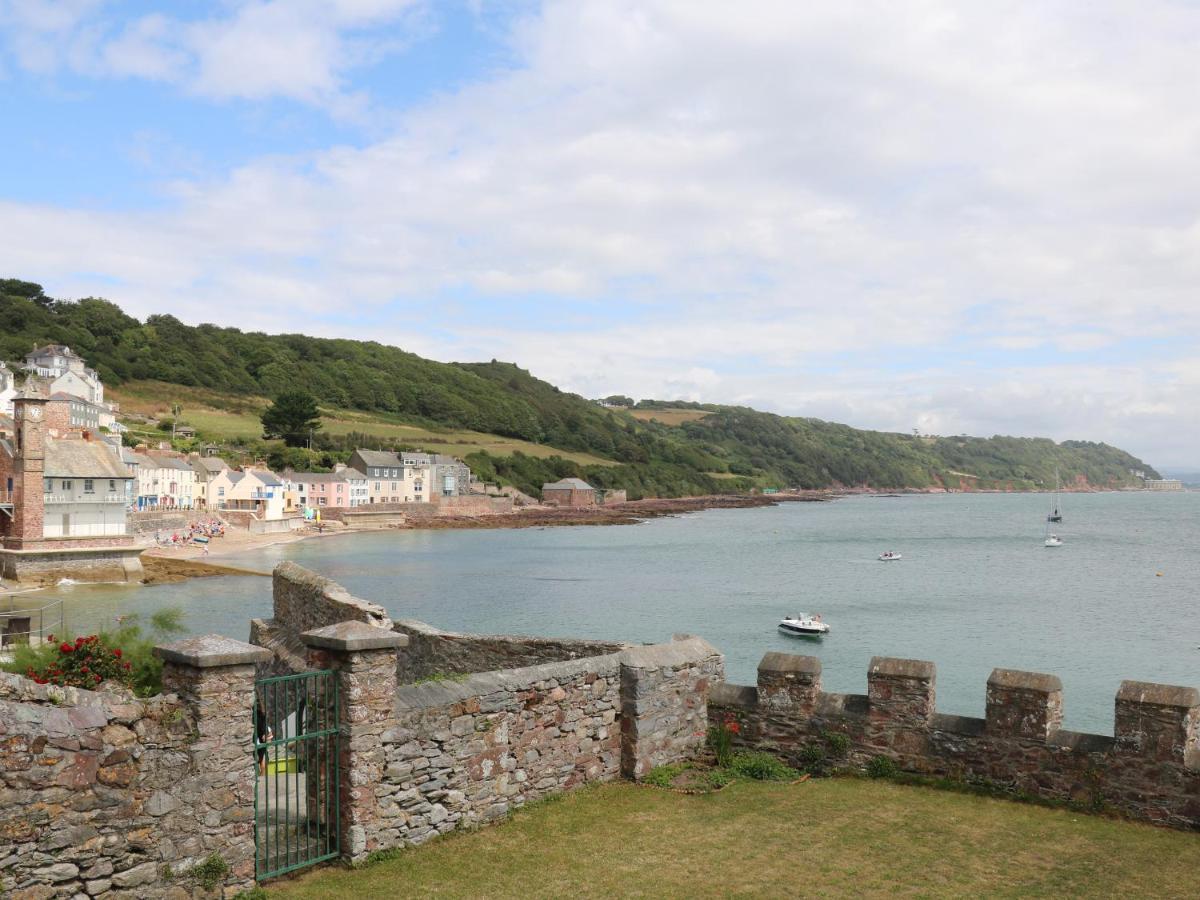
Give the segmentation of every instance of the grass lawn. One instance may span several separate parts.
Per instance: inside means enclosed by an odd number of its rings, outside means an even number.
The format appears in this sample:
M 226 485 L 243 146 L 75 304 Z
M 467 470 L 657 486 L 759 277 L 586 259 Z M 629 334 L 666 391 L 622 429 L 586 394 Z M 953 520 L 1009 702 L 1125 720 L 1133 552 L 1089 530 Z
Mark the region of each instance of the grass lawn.
M 153 382 L 131 382 L 108 390 L 109 398 L 119 402 L 123 412 L 155 416 L 169 416 L 172 403 L 178 402 L 182 407 L 181 421 L 194 427 L 202 439 L 226 440 L 238 437 L 257 438 L 263 433 L 259 415 L 269 402 L 266 398 L 221 395 L 207 390 Z M 434 430 L 404 422 L 401 418 L 387 414 L 326 408 L 322 420 L 325 432 L 335 435 L 356 431 L 386 439 L 397 439 L 430 452 L 462 456 L 481 450 L 497 455 L 510 455 L 515 452 L 541 458 L 557 455 L 583 464 L 616 465 L 614 461 L 585 453 L 562 450 L 517 439 L 460 429 Z M 140 435 L 148 438 L 161 437 L 161 433 L 142 425 L 131 425 Z
M 772 897 L 783 896 L 1196 897 L 1200 865 L 1200 836 L 1071 812 L 925 788 L 854 779 L 820 779 L 797 785 L 738 782 L 718 793 L 691 797 L 623 783 L 578 791 L 522 811 L 500 826 L 449 836 L 356 871 L 329 868 L 267 886 L 272 898 L 513 897 Z

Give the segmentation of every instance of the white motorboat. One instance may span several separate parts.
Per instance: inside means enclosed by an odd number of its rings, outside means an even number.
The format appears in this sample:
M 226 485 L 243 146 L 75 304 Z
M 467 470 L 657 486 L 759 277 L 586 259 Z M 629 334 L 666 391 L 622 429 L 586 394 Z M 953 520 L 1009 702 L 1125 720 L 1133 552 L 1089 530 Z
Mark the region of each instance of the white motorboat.
M 886 551 L 877 558 L 881 561 L 897 561 L 902 559 L 902 554 L 897 552 Z
M 778 626 L 779 630 L 786 634 L 801 636 L 812 636 L 819 637 L 830 632 L 830 625 L 821 621 L 820 616 L 811 616 L 804 614 L 797 615 L 783 618 Z
M 1049 533 L 1046 538 L 1044 544 L 1047 547 L 1058 547 L 1063 545 L 1063 540 L 1056 535 L 1057 534 Z

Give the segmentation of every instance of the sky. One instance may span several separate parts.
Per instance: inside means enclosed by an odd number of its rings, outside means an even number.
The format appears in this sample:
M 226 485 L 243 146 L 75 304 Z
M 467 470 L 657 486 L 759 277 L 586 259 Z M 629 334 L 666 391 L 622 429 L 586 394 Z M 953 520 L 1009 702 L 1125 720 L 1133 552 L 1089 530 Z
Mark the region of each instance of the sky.
M 1200 467 L 1200 6 L 1194 2 L 780 2 L 696 0 L 218 0 L 210 1 L 0 0 L 0 113 L 9 125 L 0 149 L 0 276 L 39 281 L 53 297 L 105 296 L 140 318 L 155 312 L 252 330 L 375 339 L 442 361 L 509 360 L 581 395 L 729 402 L 885 430 L 1088 439 L 1120 445 L 1156 466 Z

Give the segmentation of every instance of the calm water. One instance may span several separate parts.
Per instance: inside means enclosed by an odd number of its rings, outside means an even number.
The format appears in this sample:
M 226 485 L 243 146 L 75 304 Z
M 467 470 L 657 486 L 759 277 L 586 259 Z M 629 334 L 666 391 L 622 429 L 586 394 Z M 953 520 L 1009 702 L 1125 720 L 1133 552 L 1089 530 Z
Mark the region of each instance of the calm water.
M 1200 575 L 1200 494 L 1127 494 L 1067 495 L 1062 548 L 1042 547 L 1047 497 L 1036 495 L 968 495 L 861 498 L 751 510 L 718 510 L 626 527 L 582 527 L 523 530 L 419 531 L 353 535 L 272 547 L 228 558 L 231 563 L 265 570 L 281 559 L 293 559 L 384 605 L 394 617 L 411 617 L 453 630 L 657 641 L 681 630 L 704 635 L 726 653 L 729 680 L 751 684 L 761 654 L 771 649 L 818 655 L 823 661 L 826 690 L 864 692 L 868 660 L 875 654 L 931 659 L 938 665 L 938 706 L 943 712 L 982 715 L 986 678 L 994 665 L 1056 673 L 1064 680 L 1066 724 L 1077 729 L 1111 733 L 1113 695 L 1123 678 L 1200 686 L 1200 618 L 1195 607 Z M 248 617 L 271 615 L 267 579 L 225 578 L 146 588 L 103 586 L 63 588 L 72 628 L 89 629 L 118 613 L 176 605 L 186 608 L 188 630 L 246 637 Z M 820 643 L 780 636 L 774 627 L 782 615 L 795 612 L 821 613 L 835 631 Z M 875 557 L 886 548 L 904 553 L 902 562 L 880 563 Z

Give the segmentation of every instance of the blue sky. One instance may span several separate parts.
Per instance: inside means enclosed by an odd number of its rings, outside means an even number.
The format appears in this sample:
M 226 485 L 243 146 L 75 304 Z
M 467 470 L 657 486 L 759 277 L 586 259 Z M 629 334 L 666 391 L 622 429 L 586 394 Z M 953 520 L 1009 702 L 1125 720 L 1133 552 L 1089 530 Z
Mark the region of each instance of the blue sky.
M 1184 2 L 1033 5 L 997 10 L 992 3 L 850 4 L 827 8 L 780 2 L 558 0 L 238 0 L 175 4 L 65 0 L 0 0 L 0 112 L 13 127 L 0 150 L 4 272 L 42 282 L 54 296 L 106 295 L 140 317 L 155 312 L 249 328 L 380 339 L 437 359 L 508 359 L 581 394 L 714 400 L 900 431 L 1030 434 L 1111 441 L 1159 465 L 1198 465 L 1200 368 L 1200 173 L 1200 114 L 1194 102 L 1200 10 Z

